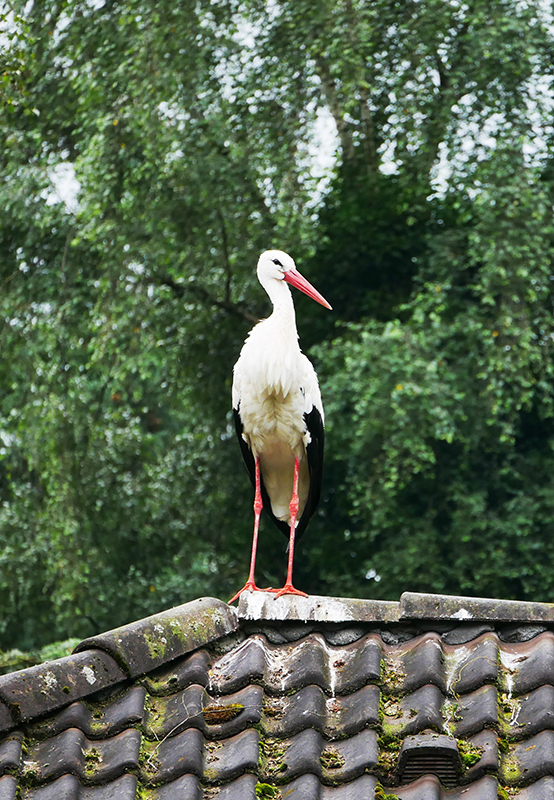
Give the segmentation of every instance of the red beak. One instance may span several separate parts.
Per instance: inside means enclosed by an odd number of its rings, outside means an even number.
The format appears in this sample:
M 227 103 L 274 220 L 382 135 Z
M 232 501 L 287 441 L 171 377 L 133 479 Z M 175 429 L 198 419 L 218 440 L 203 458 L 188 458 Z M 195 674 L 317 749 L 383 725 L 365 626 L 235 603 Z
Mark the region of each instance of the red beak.
M 296 269 L 293 268 L 288 270 L 284 273 L 284 280 L 307 295 L 308 296 L 328 309 L 332 309 L 332 307 L 325 299 Z

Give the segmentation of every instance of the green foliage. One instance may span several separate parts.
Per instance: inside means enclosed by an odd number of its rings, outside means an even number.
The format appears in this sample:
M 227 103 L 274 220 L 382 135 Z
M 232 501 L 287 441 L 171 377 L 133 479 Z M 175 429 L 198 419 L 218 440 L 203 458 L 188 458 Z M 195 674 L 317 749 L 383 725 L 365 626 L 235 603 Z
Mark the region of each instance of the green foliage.
M 45 646 L 39 650 L 28 652 L 23 652 L 17 649 L 13 649 L 3 652 L 0 651 L 0 674 L 4 674 L 23 669 L 48 661 L 55 660 L 70 655 L 80 640 L 74 638 L 59 642 L 54 642 Z
M 32 650 L 53 639 L 84 636 L 207 593 L 228 598 L 244 579 L 251 531 L 251 491 L 242 468 L 229 413 L 231 369 L 249 326 L 268 309 L 255 277 L 256 256 L 270 245 L 289 250 L 337 310 L 332 316 L 302 297 L 297 302 L 301 340 L 318 362 L 328 420 L 327 487 L 321 507 L 298 551 L 298 584 L 313 592 L 394 597 L 407 588 L 543 599 L 551 586 L 552 452 L 552 173 L 550 153 L 551 33 L 534 2 L 474 0 L 467 4 L 373 2 L 220 2 L 25 3 L 18 0 L 0 18 L 2 41 L 0 281 L 0 644 Z M 258 582 L 276 585 L 285 566 L 283 538 L 268 525 L 262 532 Z M 337 131 L 335 174 L 322 179 L 318 124 L 330 120 Z M 61 203 L 65 179 L 74 197 Z
M 323 353 L 326 377 L 324 387 L 336 457 L 344 454 L 344 483 L 358 540 L 371 542 L 374 555 L 361 566 L 364 571 L 373 568 L 384 580 L 374 591 L 394 596 L 405 588 L 538 598 L 550 581 L 540 568 L 539 552 L 549 553 L 549 537 L 545 537 L 554 499 L 550 478 L 552 411 L 553 332 L 551 310 L 552 225 L 547 193 L 529 180 L 530 170 L 505 172 L 506 154 L 498 151 L 479 172 L 482 190 L 462 231 L 447 231 L 433 240 L 427 266 L 419 272 L 418 289 L 403 310 L 408 319 L 354 326 Z

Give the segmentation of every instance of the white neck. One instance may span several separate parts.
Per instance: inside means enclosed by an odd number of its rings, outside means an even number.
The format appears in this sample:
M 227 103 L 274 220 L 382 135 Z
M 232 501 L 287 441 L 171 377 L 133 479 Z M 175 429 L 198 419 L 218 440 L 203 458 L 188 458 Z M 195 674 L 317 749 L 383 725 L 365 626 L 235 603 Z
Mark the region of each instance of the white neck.
M 296 325 L 294 304 L 290 288 L 284 280 L 271 279 L 261 282 L 273 305 L 273 311 L 270 319 L 281 322 L 284 328 L 292 332 L 296 335 Z

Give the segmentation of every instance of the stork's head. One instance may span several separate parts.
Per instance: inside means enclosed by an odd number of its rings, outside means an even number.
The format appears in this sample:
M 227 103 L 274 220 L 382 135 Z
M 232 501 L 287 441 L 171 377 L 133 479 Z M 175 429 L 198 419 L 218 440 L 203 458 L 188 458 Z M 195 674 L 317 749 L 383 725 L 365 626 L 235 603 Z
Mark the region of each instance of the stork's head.
M 261 284 L 265 287 L 273 280 L 284 281 L 295 287 L 330 310 L 332 307 L 314 287 L 298 272 L 294 261 L 288 254 L 283 251 L 277 250 L 269 250 L 262 253 L 259 259 L 257 269 L 257 274 Z

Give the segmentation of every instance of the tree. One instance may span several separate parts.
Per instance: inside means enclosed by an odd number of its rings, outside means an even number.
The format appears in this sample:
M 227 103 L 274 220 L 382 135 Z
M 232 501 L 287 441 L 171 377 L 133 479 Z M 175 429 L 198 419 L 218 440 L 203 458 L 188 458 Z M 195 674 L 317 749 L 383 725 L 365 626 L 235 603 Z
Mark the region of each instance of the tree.
M 326 349 L 327 394 L 334 398 L 328 411 L 339 452 L 345 454 L 344 475 L 347 496 L 353 504 L 347 550 L 369 554 L 358 570 L 358 586 L 364 573 L 383 580 L 373 591 L 396 596 L 403 588 L 540 599 L 551 584 L 547 564 L 551 553 L 552 483 L 551 474 L 553 342 L 552 315 L 552 238 L 551 201 L 539 182 L 529 183 L 530 170 L 500 151 L 479 169 L 481 193 L 471 206 L 465 230 L 450 230 L 435 238 L 427 264 L 418 277 L 418 289 L 403 310 L 407 319 L 361 325 Z
M 307 186 L 271 199 L 264 187 L 273 166 L 250 141 L 252 106 L 244 96 L 229 98 L 219 66 L 225 60 L 230 76 L 239 51 L 233 5 L 133 3 L 93 7 L 83 3 L 15 7 L 20 15 L 8 21 L 18 32 L 18 48 L 26 59 L 21 104 L 2 120 L 11 145 L 3 155 L 4 186 L 1 243 L 4 293 L 2 343 L 4 378 L 1 405 L 4 435 L 1 533 L 4 547 L 1 586 L 7 612 L 2 621 L 4 641 L 30 646 L 71 633 L 80 635 L 204 593 L 221 591 L 220 570 L 243 567 L 235 546 L 246 531 L 226 531 L 228 518 L 249 518 L 248 499 L 229 426 L 230 370 L 246 331 L 264 308 L 259 291 L 255 302 L 253 266 L 269 235 L 286 226 L 292 243 L 308 225 L 296 209 L 310 197 Z M 78 207 L 73 210 L 56 201 L 53 185 L 73 170 L 79 182 Z M 298 145 L 292 130 L 270 132 L 264 139 L 292 152 Z
M 275 245 L 289 251 L 337 309 L 336 324 L 298 299 L 300 337 L 318 359 L 328 417 L 327 496 L 299 551 L 298 576 L 312 592 L 394 595 L 408 587 L 536 597 L 545 572 L 535 555 L 547 546 L 550 502 L 550 282 L 551 244 L 548 109 L 551 38 L 542 7 L 510 0 L 489 4 L 363 2 L 198 3 L 143 0 L 99 4 L 14 2 L 3 17 L 6 103 L 0 117 L 3 136 L 0 238 L 2 387 L 0 391 L 0 596 L 4 610 L 0 642 L 31 648 L 57 637 L 82 636 L 202 594 L 232 595 L 246 568 L 252 501 L 229 419 L 231 368 L 247 330 L 268 308 L 253 271 L 259 251 Z M 318 166 L 318 119 L 333 118 L 337 133 L 337 170 L 327 185 Z M 275 563 L 284 563 L 281 537 L 267 525 L 259 565 L 268 583 L 277 581 Z M 77 199 L 65 205 L 56 194 L 73 174 L 78 182 Z M 337 535 L 345 540 L 337 558 Z

